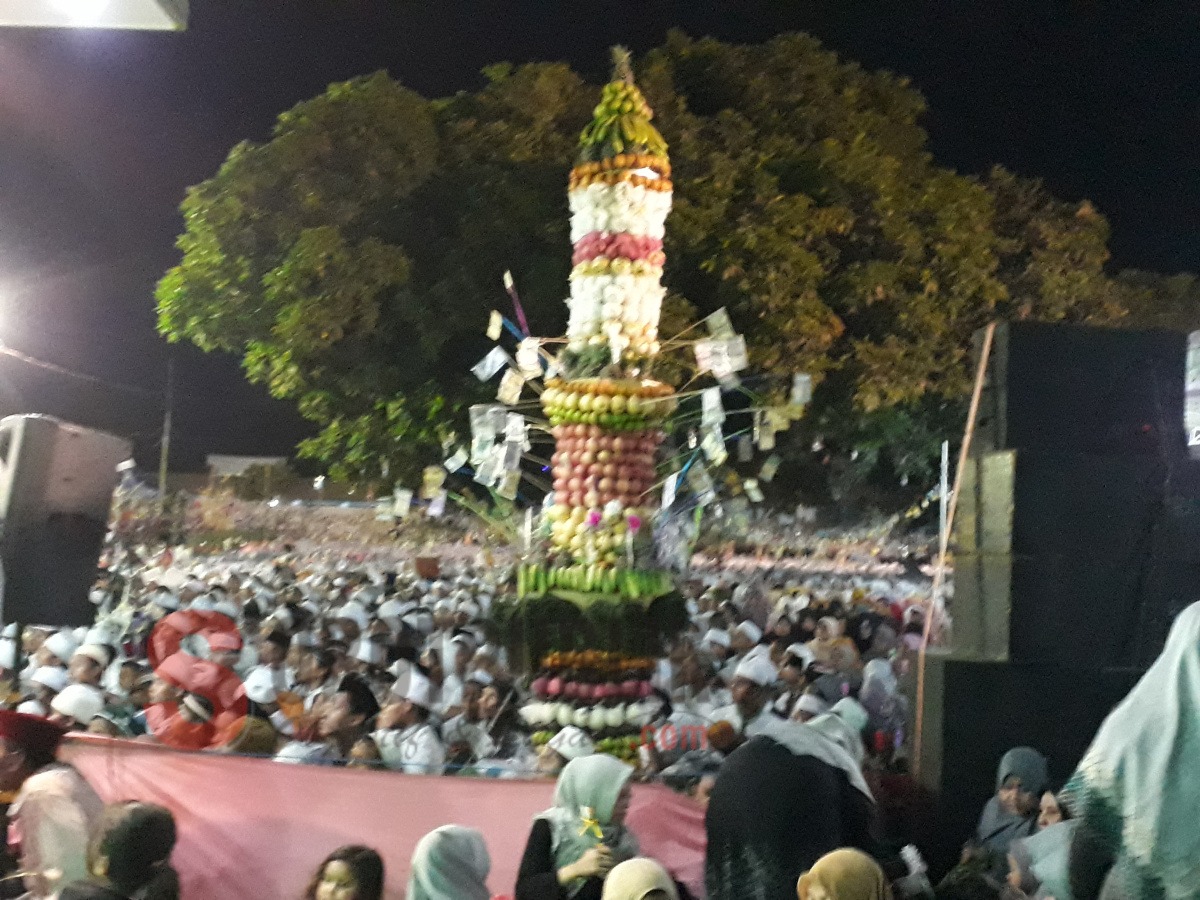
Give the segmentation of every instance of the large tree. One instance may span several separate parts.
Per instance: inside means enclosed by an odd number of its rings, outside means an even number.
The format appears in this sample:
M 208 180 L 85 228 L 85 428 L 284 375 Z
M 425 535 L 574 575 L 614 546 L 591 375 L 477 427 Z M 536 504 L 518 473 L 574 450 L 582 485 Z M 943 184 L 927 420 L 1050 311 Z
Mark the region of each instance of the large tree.
M 904 79 L 845 63 L 805 35 L 787 35 L 758 46 L 734 46 L 675 34 L 638 64 L 637 76 L 671 147 L 676 191 L 666 244 L 671 309 L 703 315 L 725 305 L 749 341 L 755 368 L 777 376 L 808 370 L 820 383 L 807 427 L 877 470 L 925 478 L 938 440 L 954 432 L 970 376 L 970 334 L 994 316 L 1101 322 L 1119 321 L 1151 294 L 1139 285 L 1107 276 L 1107 224 L 1093 208 L 1055 201 L 1039 184 L 998 169 L 978 180 L 934 165 L 920 123 L 924 100 Z M 276 396 L 292 399 L 323 431 L 301 448 L 348 476 L 396 475 L 437 457 L 440 426 L 454 421 L 456 409 L 486 395 L 466 370 L 489 346 L 481 332 L 506 268 L 515 273 L 535 334 L 562 333 L 570 259 L 565 179 L 598 91 L 563 64 L 491 67 L 482 90 L 430 102 L 381 74 L 346 82 L 282 115 L 270 142 L 237 145 L 216 176 L 188 191 L 181 261 L 158 285 L 160 329 L 168 338 L 241 354 L 250 379 L 266 383 Z

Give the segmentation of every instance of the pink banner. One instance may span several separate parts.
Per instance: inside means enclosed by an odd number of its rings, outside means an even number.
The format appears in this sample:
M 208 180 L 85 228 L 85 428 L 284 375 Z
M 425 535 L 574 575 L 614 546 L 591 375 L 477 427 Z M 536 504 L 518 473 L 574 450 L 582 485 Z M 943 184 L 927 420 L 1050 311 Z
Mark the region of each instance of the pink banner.
M 314 868 L 333 850 L 345 844 L 366 844 L 382 853 L 387 871 L 387 899 L 402 898 L 413 846 L 428 831 L 451 822 L 481 829 L 492 858 L 491 889 L 498 895 L 511 895 L 533 815 L 551 805 L 553 782 L 411 776 L 394 773 L 286 764 L 214 753 L 181 752 L 141 743 L 79 737 L 65 742 L 59 757 L 75 765 L 106 801 L 133 799 L 160 804 L 175 813 L 180 837 L 173 859 L 182 879 L 184 900 L 299 900 Z M 704 813 L 696 804 L 659 786 L 637 786 L 628 820 L 646 854 L 659 859 L 699 897 L 703 897 Z

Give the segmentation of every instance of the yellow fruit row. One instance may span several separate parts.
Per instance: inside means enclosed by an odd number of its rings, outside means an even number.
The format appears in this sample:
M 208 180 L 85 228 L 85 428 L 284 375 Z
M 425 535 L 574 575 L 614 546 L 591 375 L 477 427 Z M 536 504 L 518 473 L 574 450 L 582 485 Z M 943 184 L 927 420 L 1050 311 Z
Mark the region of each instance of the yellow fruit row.
M 669 177 L 671 173 L 670 163 L 666 158 L 652 154 L 638 153 L 621 153 L 599 161 L 579 163 L 572 171 L 573 176 L 592 175 L 613 170 L 649 168 L 664 177 Z
M 673 188 L 672 182 L 666 178 L 648 178 L 644 176 L 635 174 L 630 170 L 615 170 L 586 175 L 576 175 L 577 169 L 573 169 L 569 181 L 569 190 L 588 187 L 593 184 L 601 184 L 614 185 L 621 183 L 627 183 L 660 192 L 671 192 Z
M 669 385 L 661 382 L 650 380 L 596 378 L 565 380 L 551 379 L 546 382 L 546 388 L 556 392 L 555 396 L 562 393 L 617 396 L 615 395 L 655 398 L 663 398 L 674 394 L 674 389 Z

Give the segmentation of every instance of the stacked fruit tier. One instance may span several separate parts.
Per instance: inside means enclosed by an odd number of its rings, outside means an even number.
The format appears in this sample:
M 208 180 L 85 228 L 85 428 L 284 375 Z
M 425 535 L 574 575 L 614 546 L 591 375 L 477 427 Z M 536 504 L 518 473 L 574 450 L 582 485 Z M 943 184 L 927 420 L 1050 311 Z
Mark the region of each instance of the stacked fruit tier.
M 596 744 L 598 750 L 624 758 L 635 758 L 641 734 L 656 710 L 650 678 L 655 661 L 597 651 L 550 653 L 542 661 L 542 671 L 531 683 L 533 698 L 520 711 L 522 718 L 535 731 L 534 742 L 539 745 L 549 740 L 561 727 L 574 726 L 586 731 Z
M 671 207 L 672 189 L 666 143 L 650 122 L 654 114 L 633 81 L 628 53 L 617 48 L 615 79 L 604 87 L 594 117 L 581 136 L 579 163 L 571 170 L 568 189 L 573 250 L 567 345 L 558 357 L 563 379 L 549 380 L 540 400 L 555 439 L 553 500 L 541 521 L 550 541 L 546 558 L 524 563 L 518 570 L 518 596 L 535 597 L 551 592 L 578 605 L 589 604 L 595 595 L 650 602 L 671 590 L 670 576 L 654 568 L 650 518 L 657 510 L 655 456 L 664 439 L 663 425 L 676 407 L 671 386 L 641 377 L 660 350 L 657 331 L 665 290 L 662 285 L 665 222 Z
M 583 160 L 571 171 L 569 185 L 573 253 L 567 336 L 569 350 L 580 353 L 588 348 L 606 348 L 616 362 L 650 358 L 659 351 L 657 331 L 665 289 L 661 284 L 665 256 L 663 246 L 666 219 L 671 207 L 672 187 L 665 143 L 650 123 L 653 114 L 637 87 L 630 81 L 617 80 L 605 86 L 594 120 L 581 137 Z
M 655 455 L 664 438 L 661 423 L 676 408 L 672 388 L 658 382 L 633 379 L 587 378 L 564 382 L 551 381 L 540 401 L 552 427 L 557 447 L 552 459 L 555 503 L 546 510 L 553 558 L 558 564 L 550 567 L 547 587 L 651 597 L 660 590 L 652 575 L 632 573 L 634 550 L 648 542 L 656 480 Z M 526 585 L 526 593 L 537 593 L 538 584 Z

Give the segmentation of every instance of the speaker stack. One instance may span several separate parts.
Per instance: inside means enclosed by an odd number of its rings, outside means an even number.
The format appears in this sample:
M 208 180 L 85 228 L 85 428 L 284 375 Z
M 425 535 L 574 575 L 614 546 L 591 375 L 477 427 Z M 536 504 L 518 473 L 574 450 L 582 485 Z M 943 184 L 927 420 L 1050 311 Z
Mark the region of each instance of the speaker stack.
M 1145 668 L 1154 660 L 1176 613 L 1195 598 L 1200 581 L 1200 466 L 1189 457 L 1184 429 L 1185 335 L 1162 331 L 1131 331 L 1033 323 L 999 325 L 987 375 L 974 447 L 960 494 L 956 538 L 953 654 L 956 658 L 1068 665 L 1082 669 Z
M 77 626 L 91 623 L 95 611 L 87 596 L 97 577 L 97 567 L 107 529 L 111 499 L 118 479 L 117 466 L 131 457 L 132 443 L 119 437 L 62 422 L 47 416 L 27 415 L 0 419 L 0 561 L 3 565 L 3 589 L 0 595 L 0 620 L 7 623 Z
M 970 457 L 964 473 L 956 520 L 951 650 L 930 657 L 927 676 L 923 780 L 940 794 L 950 842 L 933 855 L 950 864 L 992 790 L 995 766 L 1006 749 L 1026 743 L 1046 752 L 1059 782 L 1068 777 L 1103 719 L 1157 655 L 1177 611 L 1200 597 L 1200 463 L 1190 459 L 1184 423 L 1186 335 L 1162 331 L 1138 331 L 1024 322 L 997 326 Z

